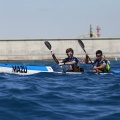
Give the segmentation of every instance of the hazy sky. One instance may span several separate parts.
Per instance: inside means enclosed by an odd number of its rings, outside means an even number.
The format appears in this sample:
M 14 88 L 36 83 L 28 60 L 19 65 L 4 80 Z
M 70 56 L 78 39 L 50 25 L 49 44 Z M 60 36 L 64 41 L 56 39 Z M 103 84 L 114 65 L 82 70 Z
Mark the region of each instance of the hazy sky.
M 101 28 L 101 37 L 120 37 L 120 0 L 0 0 L 0 39 L 13 39 L 18 38 L 16 39 L 33 38 L 77 38 L 81 35 L 84 34 L 89 33 L 89 28 L 91 23 L 93 30 L 93 32 L 96 33 L 96 27 L 98 24 Z

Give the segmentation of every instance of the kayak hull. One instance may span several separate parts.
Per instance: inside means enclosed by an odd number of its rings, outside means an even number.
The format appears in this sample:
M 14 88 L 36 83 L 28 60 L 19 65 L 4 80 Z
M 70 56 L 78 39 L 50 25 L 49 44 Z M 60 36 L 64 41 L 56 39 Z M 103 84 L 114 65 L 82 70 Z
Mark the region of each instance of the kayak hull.
M 0 64 L 0 73 L 7 73 L 12 74 L 25 75 L 38 74 L 36 73 L 47 72 L 62 73 L 64 72 L 57 72 L 53 71 L 52 67 L 50 66 L 27 66 L 19 65 L 5 64 Z M 119 74 L 120 72 L 120 70 L 112 70 L 111 72 L 107 73 L 99 73 L 102 74 L 110 74 L 114 73 Z M 82 72 L 67 72 L 64 74 L 82 74 Z M 86 71 L 85 73 L 87 73 Z M 88 73 L 90 73 L 89 71 Z

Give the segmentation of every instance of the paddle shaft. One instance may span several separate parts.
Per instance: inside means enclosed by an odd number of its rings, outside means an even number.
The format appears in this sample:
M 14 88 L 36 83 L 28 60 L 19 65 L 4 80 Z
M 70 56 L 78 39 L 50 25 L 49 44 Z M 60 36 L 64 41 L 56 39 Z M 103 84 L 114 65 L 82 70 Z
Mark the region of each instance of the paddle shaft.
M 52 54 L 52 55 L 53 58 L 56 63 L 59 64 L 59 62 L 55 55 L 56 54 Z M 50 52 L 52 53 L 52 51 Z
M 95 65 L 93 64 L 92 61 L 88 55 L 88 58 L 93 66 Z M 82 47 L 83 51 L 86 53 L 87 53 L 85 49 Z
M 54 60 L 58 65 L 59 63 L 59 62 L 55 55 L 56 54 L 52 54 L 52 50 L 51 49 L 51 53 Z M 60 66 L 62 69 L 62 72 L 65 73 L 67 72 L 63 69 L 63 68 L 64 67 Z
M 52 53 L 52 48 L 51 44 L 47 41 L 43 42 L 45 43 L 46 47 L 50 50 L 54 61 L 58 64 L 59 64 L 59 62 L 55 55 L 55 54 Z
M 79 39 L 78 42 L 81 47 L 85 53 L 87 53 L 85 49 L 84 43 Z M 93 66 L 94 68 L 94 63 L 93 65 L 92 61 L 88 55 L 88 58 Z
M 52 53 L 52 48 L 51 44 L 47 41 L 43 42 L 45 43 L 46 47 L 50 50 L 54 61 L 58 64 L 59 64 L 59 62 L 54 53 Z M 67 72 L 63 69 L 63 68 L 64 67 L 60 66 L 62 69 L 62 72 L 65 73 Z

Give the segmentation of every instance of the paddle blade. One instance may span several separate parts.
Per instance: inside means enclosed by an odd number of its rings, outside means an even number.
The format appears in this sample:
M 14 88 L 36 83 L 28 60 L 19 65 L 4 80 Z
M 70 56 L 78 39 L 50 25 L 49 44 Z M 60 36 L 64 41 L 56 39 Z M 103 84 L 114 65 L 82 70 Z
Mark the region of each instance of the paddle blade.
M 84 49 L 84 45 L 82 41 L 79 39 L 78 41 L 79 45 L 83 48 L 81 49 Z
M 44 43 L 49 50 L 51 50 L 51 44 L 47 41 L 44 42 Z

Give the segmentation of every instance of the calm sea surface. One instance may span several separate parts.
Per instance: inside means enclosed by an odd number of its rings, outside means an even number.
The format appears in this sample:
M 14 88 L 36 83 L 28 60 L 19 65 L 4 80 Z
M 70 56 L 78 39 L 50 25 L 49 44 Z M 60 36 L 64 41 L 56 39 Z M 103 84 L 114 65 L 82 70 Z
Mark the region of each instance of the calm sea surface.
M 26 76 L 22 76 L 10 74 L 5 74 L 1 73 L 0 76 L 0 120 L 120 120 L 120 74 L 114 74 L 98 75 L 91 73 L 77 74 L 79 75 L 71 74 L 49 73 L 41 73 L 33 75 Z M 47 65 L 52 66 L 54 70 L 58 71 L 61 69 L 53 62 L 48 62 L 33 62 L 19 63 L 26 65 L 41 65 L 39 66 Z M 111 61 L 111 69 L 120 69 L 120 61 Z M 81 65 L 85 70 L 89 70 L 93 67 L 89 65 Z

